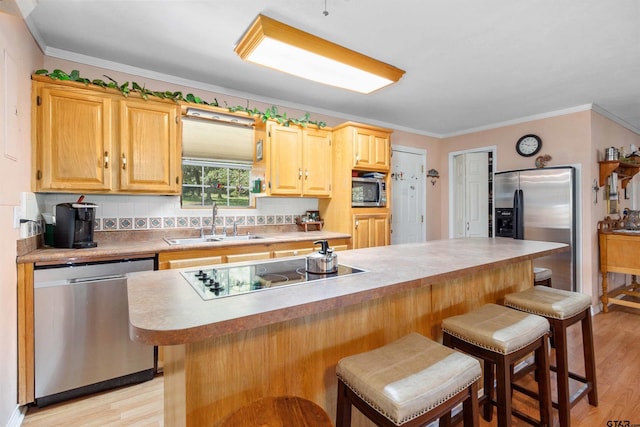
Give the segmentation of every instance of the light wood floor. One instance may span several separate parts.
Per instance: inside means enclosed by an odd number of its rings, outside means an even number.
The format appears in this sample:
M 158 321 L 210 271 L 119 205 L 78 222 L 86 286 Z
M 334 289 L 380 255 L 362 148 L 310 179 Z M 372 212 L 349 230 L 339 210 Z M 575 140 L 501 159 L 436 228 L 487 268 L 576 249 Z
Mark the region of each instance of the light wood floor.
M 640 425 L 640 334 L 640 310 L 619 306 L 612 306 L 607 314 L 601 313 L 593 317 L 599 399 L 599 407 L 593 407 L 588 404 L 586 398 L 577 403 L 571 411 L 572 427 L 607 426 L 607 421 L 626 420 L 626 425 Z M 26 427 L 85 426 L 163 426 L 163 377 L 159 376 L 152 381 L 43 408 L 30 408 L 22 424 Z M 578 325 L 570 328 L 570 355 L 575 358 L 569 363 L 574 371 L 582 373 L 581 336 Z M 513 404 L 521 408 L 528 408 L 532 414 L 537 414 L 534 405 L 515 394 Z M 496 425 L 495 417 L 491 424 L 481 420 L 481 427 Z M 522 426 L 526 424 L 514 418 L 513 426 Z M 557 414 L 554 410 L 554 420 L 557 425 Z

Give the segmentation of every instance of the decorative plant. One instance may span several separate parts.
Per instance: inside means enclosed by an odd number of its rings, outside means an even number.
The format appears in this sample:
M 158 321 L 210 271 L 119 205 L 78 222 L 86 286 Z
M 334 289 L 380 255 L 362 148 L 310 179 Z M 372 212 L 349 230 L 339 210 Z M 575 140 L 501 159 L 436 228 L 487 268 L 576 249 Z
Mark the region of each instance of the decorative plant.
M 220 107 L 218 101 L 215 97 L 212 102 L 208 102 L 190 93 L 184 96 L 182 92 L 160 91 L 152 91 L 141 85 L 135 82 L 120 84 L 110 77 L 106 75 L 103 76 L 109 81 L 98 79 L 91 80 L 80 76 L 78 70 L 73 70 L 69 74 L 57 68 L 51 72 L 45 69 L 36 70 L 35 75 L 44 75 L 54 80 L 78 82 L 87 85 L 93 85 L 105 88 L 117 89 L 125 97 L 132 93 L 136 93 L 146 100 L 151 96 L 163 99 L 172 100 L 176 102 L 182 101 L 196 104 Z M 326 126 L 326 123 L 322 121 L 314 121 L 310 120 L 310 114 L 306 113 L 302 118 L 288 118 L 286 112 L 280 115 L 276 106 L 272 106 L 264 112 L 254 108 L 239 106 L 227 107 L 230 112 L 245 112 L 251 116 L 259 116 L 264 123 L 269 119 L 276 120 L 280 125 L 289 126 L 292 124 L 304 127 L 311 125 L 315 125 L 321 128 Z

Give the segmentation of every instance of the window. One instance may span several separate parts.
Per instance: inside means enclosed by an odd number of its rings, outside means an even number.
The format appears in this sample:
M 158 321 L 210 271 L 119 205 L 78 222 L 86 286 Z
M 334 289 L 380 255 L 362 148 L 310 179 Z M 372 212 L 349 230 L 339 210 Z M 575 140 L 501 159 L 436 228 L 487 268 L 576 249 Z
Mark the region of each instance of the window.
M 182 194 L 182 208 L 195 208 L 207 206 L 211 206 L 214 200 L 218 206 L 239 207 L 250 207 L 249 185 L 251 164 L 229 163 L 205 160 L 183 159 L 182 166 L 183 177 Z

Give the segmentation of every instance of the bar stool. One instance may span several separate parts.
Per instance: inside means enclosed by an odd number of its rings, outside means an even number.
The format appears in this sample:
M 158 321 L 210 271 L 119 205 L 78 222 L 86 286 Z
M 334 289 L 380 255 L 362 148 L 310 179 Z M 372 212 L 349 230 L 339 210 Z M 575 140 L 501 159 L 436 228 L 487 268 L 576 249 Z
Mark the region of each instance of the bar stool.
M 533 313 L 545 317 L 549 321 L 554 345 L 556 349 L 556 367 L 550 367 L 557 372 L 558 403 L 552 403 L 558 410 L 561 427 L 566 427 L 570 426 L 570 410 L 578 400 L 588 394 L 589 405 L 598 406 L 593 335 L 590 309 L 591 305 L 591 298 L 584 294 L 540 286 L 536 286 L 524 291 L 505 295 L 505 305 L 528 313 Z M 568 360 L 567 327 L 581 321 L 585 376 L 578 375 L 569 371 Z M 569 388 L 569 377 L 584 384 L 580 391 L 571 398 Z
M 276 427 L 294 426 L 299 427 L 333 427 L 330 419 L 327 413 L 315 403 L 303 398 L 294 396 L 269 396 L 252 402 L 238 409 L 227 416 L 219 423 L 217 427 L 263 427 L 267 426 Z
M 498 427 L 505 427 L 511 425 L 513 415 L 533 425 L 540 426 L 549 426 L 551 421 L 551 406 L 548 351 L 549 322 L 543 317 L 525 313 L 495 304 L 487 304 L 466 314 L 445 318 L 442 323 L 443 344 L 449 347 L 461 350 L 484 361 L 484 390 L 479 402 L 483 407 L 483 418 L 488 421 L 492 420 L 492 405 L 497 406 Z M 535 352 L 535 361 L 538 374 L 538 395 L 540 419 L 539 421 L 513 408 L 511 400 L 512 389 L 511 365 L 531 353 Z M 496 373 L 496 401 L 493 400 L 494 376 L 494 366 Z
M 477 360 L 433 341 L 417 333 L 412 333 L 389 344 L 370 351 L 343 358 L 338 363 L 336 373 L 338 377 L 338 390 L 336 427 L 347 427 L 351 425 L 351 411 L 353 405 L 364 415 L 379 426 L 390 427 L 400 426 L 407 427 L 422 426 L 439 418 L 441 426 L 450 424 L 452 409 L 462 402 L 464 425 L 477 427 L 479 422 L 478 415 L 478 380 L 481 376 L 481 367 Z
M 551 287 L 551 283 L 552 271 L 551 269 L 538 267 L 534 267 L 533 271 L 534 273 L 534 285 L 541 285 Z

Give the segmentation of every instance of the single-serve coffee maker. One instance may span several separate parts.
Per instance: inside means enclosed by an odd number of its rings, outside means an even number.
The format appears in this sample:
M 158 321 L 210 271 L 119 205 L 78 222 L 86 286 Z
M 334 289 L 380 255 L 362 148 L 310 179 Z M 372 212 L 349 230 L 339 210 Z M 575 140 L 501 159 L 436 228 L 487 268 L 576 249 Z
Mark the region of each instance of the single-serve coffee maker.
M 90 203 L 64 203 L 56 205 L 56 209 L 54 233 L 54 246 L 60 248 L 92 248 L 97 246 L 97 243 L 93 241 L 94 235 L 94 231 L 95 209 L 97 205 Z

